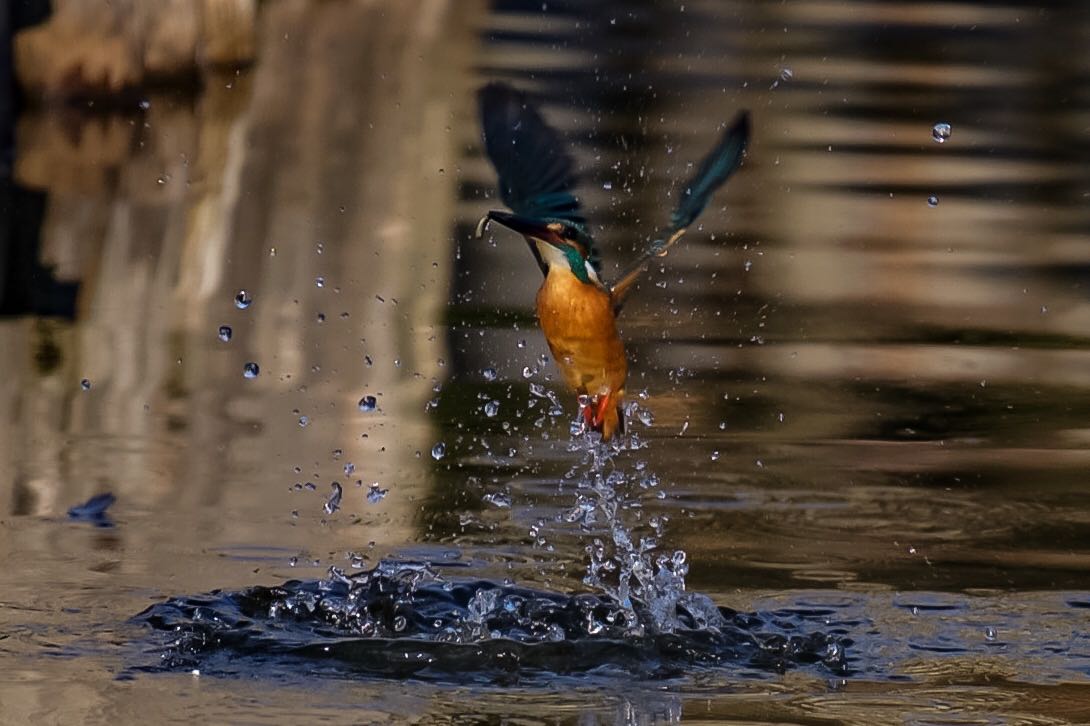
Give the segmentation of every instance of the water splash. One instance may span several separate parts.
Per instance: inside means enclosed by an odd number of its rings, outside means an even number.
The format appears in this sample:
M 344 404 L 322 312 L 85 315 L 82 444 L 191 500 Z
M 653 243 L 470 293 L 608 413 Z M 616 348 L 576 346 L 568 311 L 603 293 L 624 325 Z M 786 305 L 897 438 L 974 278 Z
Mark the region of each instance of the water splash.
M 444 576 L 427 563 L 382 561 L 373 569 L 351 575 L 332 567 L 324 581 L 289 581 L 281 585 L 171 599 L 148 608 L 134 619 L 160 635 L 159 662 L 150 670 L 215 670 L 216 663 L 235 662 L 238 657 L 303 659 L 319 664 L 340 664 L 348 671 L 402 678 L 410 676 L 447 680 L 509 680 L 542 674 L 584 672 L 608 667 L 648 677 L 674 675 L 700 668 L 732 666 L 775 673 L 806 664 L 820 664 L 837 675 L 849 672 L 843 638 L 818 632 L 805 633 L 804 621 L 794 622 L 781 613 L 764 616 L 715 607 L 708 598 L 690 593 L 678 599 L 671 617 L 676 624 L 671 632 L 632 632 L 631 611 L 610 597 L 590 594 L 570 595 Z
M 779 612 L 767 617 L 717 607 L 708 597 L 686 591 L 687 555 L 660 547 L 668 518 L 643 515 L 642 498 L 660 490 L 658 477 L 642 461 L 630 462 L 628 455 L 647 446 L 634 431 L 606 443 L 593 430 L 572 438 L 567 450 L 580 456 L 564 479 L 574 481 L 575 503 L 561 520 L 581 527 L 589 539 L 587 572 L 583 582 L 595 592 L 568 594 L 447 576 L 429 563 L 380 561 L 373 569 L 350 574 L 331 566 L 325 579 L 173 599 L 153 606 L 134 618 L 158 635 L 160 660 L 151 670 L 197 670 L 215 673 L 219 665 L 249 656 L 264 664 L 278 657 L 297 664 L 301 659 L 337 673 L 510 683 L 558 673 L 623 673 L 652 678 L 672 677 L 704 668 L 728 667 L 773 672 L 814 663 L 839 676 L 848 673 L 847 639 L 839 632 L 826 633 L 806 621 L 793 622 Z M 532 383 L 534 397 L 549 401 L 551 414 L 562 409 L 556 393 Z M 331 515 L 341 504 L 342 488 L 334 482 L 324 510 Z M 512 506 L 509 492 L 486 494 L 486 502 L 500 509 Z M 547 546 L 541 532 L 546 520 L 537 520 L 529 529 L 538 546 Z M 387 493 L 374 482 L 366 495 L 375 504 Z M 445 458 L 447 445 L 438 441 L 431 452 L 435 459 Z M 363 569 L 364 558 L 349 552 L 352 571 Z M 642 409 L 634 401 L 625 412 L 638 417 Z
M 659 546 L 668 518 L 662 515 L 645 518 L 641 500 L 646 492 L 659 488 L 659 479 L 640 462 L 629 471 L 618 460 L 622 452 L 636 450 L 646 446 L 634 432 L 625 439 L 602 443 L 599 434 L 591 432 L 573 438 L 569 451 L 583 453 L 582 461 L 567 473 L 566 478 L 576 481 L 576 501 L 564 516 L 565 521 L 577 524 L 592 537 L 585 549 L 588 560 L 584 584 L 616 601 L 625 611 L 625 626 L 630 634 L 673 632 L 678 625 L 676 614 L 678 605 L 686 595 L 685 577 L 688 573 L 687 554 L 683 551 L 667 552 Z M 580 422 L 584 419 L 580 412 L 575 421 Z

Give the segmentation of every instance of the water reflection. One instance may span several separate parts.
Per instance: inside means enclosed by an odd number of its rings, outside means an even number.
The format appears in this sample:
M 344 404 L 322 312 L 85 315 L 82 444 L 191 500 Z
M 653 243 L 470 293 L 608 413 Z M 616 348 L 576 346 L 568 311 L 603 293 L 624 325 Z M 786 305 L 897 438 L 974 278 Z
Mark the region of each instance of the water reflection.
M 448 126 L 454 100 L 438 92 L 443 76 L 417 79 L 419 66 L 458 57 L 467 35 L 439 40 L 436 12 L 373 19 L 378 10 L 358 9 L 350 20 L 332 10 L 311 20 L 298 43 L 358 42 L 342 28 L 368 26 L 378 44 L 417 46 L 398 72 L 358 79 L 357 89 L 336 84 L 379 49 L 368 43 L 347 54 L 337 45 L 296 65 L 297 45 L 272 44 L 255 73 L 211 76 L 198 99 L 152 93 L 144 113 L 97 115 L 46 108 L 22 117 L 16 171 L 20 184 L 48 197 L 38 260 L 57 279 L 80 284 L 78 326 L 13 318 L 4 324 L 5 351 L 54 350 L 52 368 L 7 376 L 9 412 L 47 405 L 56 415 L 5 421 L 8 459 L 0 467 L 12 480 L 21 513 L 47 514 L 103 485 L 117 490 L 123 502 L 153 508 L 179 494 L 198 506 L 236 507 L 253 500 L 255 486 L 225 483 L 274 477 L 287 492 L 295 465 L 298 477 L 330 477 L 348 461 L 369 462 L 364 476 L 413 483 L 425 474 L 413 451 L 431 447 L 423 405 L 442 376 L 443 340 L 438 333 L 449 256 L 441 248 L 454 183 L 441 170 L 453 162 Z M 265 32 L 275 37 L 298 24 L 306 8 L 286 5 L 264 14 Z M 383 531 L 398 543 L 411 538 L 411 509 L 407 491 Z M 362 389 L 383 396 L 383 416 L 363 419 L 354 405 Z M 234 310 L 230 298 L 244 287 L 256 302 L 251 310 Z M 261 366 L 260 378 L 240 386 L 246 359 Z M 232 326 L 234 337 L 226 347 L 214 340 L 221 323 Z M 293 410 L 306 410 L 314 425 L 300 433 Z M 292 88 L 300 101 L 285 114 L 282 95 Z M 414 182 L 426 168 L 431 179 L 422 197 Z M 33 440 L 34 460 L 16 456 Z M 82 393 L 77 384 L 85 376 L 94 388 Z M 431 138 L 430 147 L 409 140 Z
M 336 4 L 287 1 L 261 5 L 258 61 L 250 71 L 207 74 L 200 92 L 151 91 L 146 109 L 33 108 L 19 118 L 16 159 L 0 253 L 0 545 L 15 565 L 0 574 L 4 657 L 19 664 L 21 683 L 0 686 L 12 714 L 64 716 L 111 680 L 117 654 L 42 662 L 39 653 L 89 632 L 107 632 L 156 597 L 283 580 L 313 562 L 351 567 L 391 553 L 467 562 L 476 575 L 573 591 L 583 587 L 585 534 L 561 521 L 573 498 L 555 486 L 570 466 L 566 417 L 551 418 L 528 384 L 555 387 L 530 310 L 536 272 L 522 245 L 469 241 L 495 180 L 480 152 L 471 92 L 486 78 L 503 78 L 537 94 L 577 148 L 586 203 L 614 271 L 636 251 L 670 207 L 676 184 L 733 108 L 754 108 L 755 141 L 744 170 L 681 248 L 651 273 L 624 313 L 636 393 L 646 388 L 654 426 L 637 425 L 649 448 L 627 455 L 658 475 L 669 497 L 644 501 L 646 513 L 671 516 L 663 540 L 690 553 L 689 586 L 731 607 L 770 609 L 841 596 L 873 624 L 880 653 L 912 654 L 899 670 L 835 685 L 809 674 L 754 685 L 695 678 L 661 696 L 606 693 L 610 706 L 531 689 L 473 694 L 480 720 L 551 715 L 568 722 L 837 720 L 865 724 L 962 709 L 992 720 L 1079 722 L 1088 714 L 1081 628 L 1086 574 L 1087 354 L 1089 20 L 1080 2 L 1036 8 L 997 4 L 687 2 L 675 5 L 541 2 Z M 464 692 L 383 684 L 328 694 L 358 708 L 454 719 L 465 712 Z M 295 714 L 303 685 L 286 677 L 283 697 L 247 680 L 202 684 L 201 713 L 238 717 L 226 701 L 248 694 Z M 61 522 L 67 509 L 105 490 L 117 494 L 110 531 Z M 103 713 L 128 713 L 150 685 L 138 679 L 129 690 L 92 699 Z M 172 701 L 194 696 L 188 681 L 165 679 L 150 686 Z M 944 652 L 952 633 L 996 655 Z M 324 511 L 334 480 L 344 487 L 339 512 Z M 945 144 L 930 139 L 937 121 L 953 126 Z M 234 307 L 241 288 L 254 298 L 248 310 Z M 260 365 L 259 377 L 243 379 L 245 361 Z M 81 612 L 42 610 L 43 599 Z M 954 611 L 919 608 L 951 599 Z M 368 501 L 372 481 L 389 494 Z M 553 549 L 535 546 L 534 527 Z

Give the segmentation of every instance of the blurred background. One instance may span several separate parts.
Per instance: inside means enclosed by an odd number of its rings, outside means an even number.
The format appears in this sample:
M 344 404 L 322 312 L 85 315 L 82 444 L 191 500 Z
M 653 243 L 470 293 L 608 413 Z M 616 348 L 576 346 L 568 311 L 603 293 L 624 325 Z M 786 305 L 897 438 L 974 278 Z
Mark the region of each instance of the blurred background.
M 574 502 L 558 483 L 570 466 L 567 417 L 549 418 L 530 384 L 559 389 L 531 309 L 539 275 L 521 240 L 502 234 L 472 240 L 477 217 L 499 204 L 479 139 L 474 90 L 496 78 L 530 91 L 571 143 L 582 173 L 582 197 L 611 274 L 633 258 L 671 209 L 678 187 L 738 108 L 751 109 L 755 128 L 747 161 L 677 250 L 653 267 L 621 319 L 631 362 L 629 390 L 654 416 L 632 424 L 649 446 L 627 456 L 657 474 L 665 499 L 646 492 L 645 512 L 669 516 L 664 544 L 690 553 L 690 587 L 743 610 L 797 591 L 867 598 L 870 617 L 907 634 L 921 631 L 889 593 L 942 593 L 967 611 L 985 597 L 999 622 L 1046 619 L 1070 626 L 1062 658 L 1029 631 L 1009 646 L 1001 677 L 1069 684 L 1043 692 L 1004 690 L 1003 706 L 1061 723 L 1087 713 L 1088 646 L 1069 594 L 1090 589 L 1090 107 L 1090 10 L 1084 3 L 807 1 L 778 3 L 471 0 L 14 0 L 0 9 L 0 542 L 9 563 L 1 573 L 0 656 L 21 665 L 0 696 L 19 718 L 68 717 L 92 703 L 112 715 L 136 713 L 135 700 L 101 695 L 117 654 L 41 664 L 35 654 L 121 622 L 155 598 L 373 564 L 385 555 L 460 562 L 477 575 L 579 591 L 584 570 L 584 537 L 558 516 Z M 104 490 L 117 495 L 111 529 L 65 523 L 66 509 Z M 874 724 L 875 703 L 820 697 L 829 717 Z M 951 659 L 923 657 L 876 676 L 949 677 Z M 446 695 L 422 707 L 414 695 L 375 712 L 454 711 Z M 199 713 L 235 717 L 219 686 Z M 78 670 L 81 684 L 58 700 L 48 685 Z M 636 714 L 692 712 L 687 705 L 655 701 Z M 812 707 L 811 686 L 787 688 L 791 704 Z M 333 480 L 345 488 L 340 512 L 324 510 Z M 885 694 L 890 715 L 916 701 Z M 495 716 L 517 706 L 502 700 L 479 707 Z M 534 699 L 517 702 L 524 716 L 545 711 Z M 743 711 L 755 721 L 798 711 Z M 718 718 L 739 704 L 715 700 Z

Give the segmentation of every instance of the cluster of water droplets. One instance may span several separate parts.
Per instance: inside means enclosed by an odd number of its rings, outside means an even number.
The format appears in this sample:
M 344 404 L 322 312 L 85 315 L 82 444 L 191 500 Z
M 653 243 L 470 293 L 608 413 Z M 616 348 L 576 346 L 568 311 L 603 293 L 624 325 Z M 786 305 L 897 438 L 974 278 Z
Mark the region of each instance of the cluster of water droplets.
M 586 543 L 587 567 L 583 582 L 592 592 L 573 595 L 537 591 L 489 582 L 445 580 L 429 563 L 382 562 L 365 572 L 365 557 L 349 552 L 353 575 L 331 566 L 325 579 L 308 582 L 291 581 L 278 588 L 256 588 L 226 596 L 227 611 L 240 604 L 250 617 L 322 628 L 330 626 L 351 637 L 451 644 L 511 641 L 529 645 L 601 639 L 636 643 L 681 631 L 724 635 L 730 629 L 723 615 L 707 597 L 686 592 L 687 558 L 683 551 L 670 551 L 660 546 L 669 518 L 644 512 L 645 499 L 666 497 L 657 478 L 642 461 L 630 461 L 632 453 L 645 447 L 634 425 L 652 426 L 655 417 L 636 400 L 626 405 L 627 432 L 606 443 L 587 426 L 589 399 L 583 396 L 570 429 L 569 451 L 580 456 L 564 480 L 573 483 L 574 503 L 558 518 L 565 524 L 578 528 Z M 529 419 L 548 441 L 550 424 L 570 412 L 559 394 L 535 379 L 547 362 L 545 357 L 521 370 L 530 392 L 528 404 L 503 404 L 494 391 L 481 394 L 479 411 L 489 421 L 503 415 Z M 198 623 L 212 622 L 217 633 L 228 618 L 202 620 L 203 604 L 189 610 L 175 602 L 163 605 L 181 609 L 164 618 L 178 617 L 188 635 L 174 642 L 172 653 L 193 652 L 219 641 Z M 347 487 L 333 480 L 319 501 L 326 516 L 340 511 Z M 510 491 L 486 493 L 484 501 L 500 509 L 513 506 Z M 366 392 L 357 403 L 360 413 L 371 414 L 379 410 L 378 396 Z M 552 549 L 542 533 L 546 522 L 540 518 L 529 529 L 536 546 Z M 375 481 L 366 488 L 366 501 L 380 502 L 388 492 Z M 234 296 L 235 308 L 248 311 L 255 301 L 245 289 Z M 438 440 L 429 452 L 435 461 L 447 457 L 447 443 Z M 246 361 L 243 367 L 244 378 L 256 378 L 261 370 L 256 362 Z M 220 325 L 216 335 L 222 343 L 232 342 L 232 326 Z M 490 366 L 480 372 L 486 383 L 495 383 L 500 375 Z M 292 489 L 318 493 L 318 484 L 299 481 Z M 729 643 L 753 645 L 756 641 L 738 632 Z M 234 627 L 243 631 L 262 626 L 242 619 Z M 309 418 L 295 410 L 300 428 L 309 424 Z M 343 465 L 346 480 L 355 474 L 354 464 Z M 503 431 L 511 431 L 513 421 L 500 421 Z M 588 650 L 592 668 L 600 654 Z M 316 287 L 325 287 L 325 279 L 317 277 Z M 318 629 L 319 641 L 330 634 Z M 724 653 L 708 653 L 716 660 Z
M 637 429 L 654 425 L 654 415 L 644 404 L 646 393 L 641 393 L 624 407 L 625 430 L 606 443 L 588 424 L 593 401 L 587 396 L 578 397 L 578 411 L 570 423 L 568 451 L 578 456 L 578 462 L 557 485 L 573 491 L 574 501 L 558 519 L 561 526 L 578 528 L 588 560 L 583 584 L 619 606 L 609 623 L 591 623 L 592 634 L 609 625 L 634 636 L 647 632 L 671 632 L 676 625 L 677 604 L 684 595 L 688 565 L 685 552 L 664 550 L 660 547 L 669 517 L 644 513 L 644 499 L 666 497 L 658 478 L 643 461 L 630 461 L 632 453 L 648 446 Z M 570 414 L 558 393 L 541 382 L 530 380 L 528 410 L 515 412 L 538 417 L 532 424 L 542 431 L 542 440 L 550 439 L 545 423 Z M 497 416 L 502 406 L 492 392 L 483 392 L 478 396 L 485 419 Z M 546 523 L 542 518 L 528 528 L 533 545 L 550 552 L 552 547 L 543 534 Z M 513 505 L 509 491 L 485 493 L 484 502 L 500 509 Z M 479 372 L 486 383 L 495 383 L 500 376 L 494 368 L 488 367 Z M 432 458 L 441 459 L 446 455 L 446 445 L 439 441 L 432 450 Z M 523 377 L 532 378 L 537 371 L 532 371 Z M 500 425 L 508 431 L 508 421 Z
M 598 434 L 579 431 L 568 449 L 582 455 L 581 461 L 565 474 L 565 479 L 575 482 L 575 502 L 564 514 L 565 521 L 579 526 L 589 539 L 583 550 L 587 553 L 587 569 L 583 583 L 615 600 L 624 611 L 628 630 L 636 635 L 649 628 L 652 632 L 672 632 L 677 625 L 677 606 L 686 593 L 685 577 L 688 573 L 687 555 L 683 550 L 667 551 L 660 546 L 669 519 L 665 514 L 647 515 L 643 505 L 644 499 L 666 497 L 658 477 L 641 460 L 627 465 L 625 453 L 647 447 L 636 432 L 631 430 L 620 445 L 602 442 Z M 654 422 L 650 410 L 634 401 L 626 406 L 626 418 L 649 426 Z M 584 426 L 582 409 L 573 426 L 573 433 Z
M 437 580 L 437 575 L 426 563 L 378 563 L 374 569 L 355 576 L 348 576 L 338 568 L 331 566 L 327 578 L 317 582 L 313 588 L 286 589 L 277 593 L 268 605 L 267 616 L 274 619 L 288 617 L 323 620 L 347 632 L 369 637 L 390 637 L 403 633 L 408 626 L 408 617 L 403 613 L 410 610 L 417 587 L 422 583 Z M 380 601 L 384 607 L 374 607 Z
M 370 672 L 401 676 L 428 671 L 448 673 L 520 673 L 529 670 L 593 669 L 611 661 L 638 670 L 671 663 L 681 653 L 682 661 L 667 668 L 744 661 L 780 668 L 795 662 L 823 662 L 837 669 L 843 666 L 842 647 L 831 660 L 826 654 L 833 640 L 818 633 L 802 636 L 760 633 L 769 622 L 719 609 L 707 597 L 686 591 L 686 553 L 661 547 L 669 518 L 644 511 L 645 500 L 666 497 L 657 476 L 633 456 L 647 446 L 636 429 L 654 424 L 652 413 L 636 399 L 626 406 L 627 431 L 608 443 L 586 425 L 589 400 L 583 399 L 572 426 L 568 449 L 578 459 L 558 485 L 572 492 L 575 501 L 558 517 L 559 523 L 578 528 L 586 543 L 587 567 L 583 582 L 590 591 L 576 594 L 532 590 L 509 583 L 447 578 L 447 571 L 426 562 L 383 561 L 366 571 L 366 556 L 348 552 L 353 575 L 333 566 L 323 579 L 170 600 L 150 608 L 139 618 L 171 637 L 162 657 L 167 668 L 201 666 L 205 654 L 224 651 L 296 658 L 312 653 L 323 660 L 343 660 Z M 502 405 L 503 413 L 532 418 L 544 441 L 550 438 L 545 424 L 567 414 L 560 395 L 536 381 L 529 381 L 529 405 Z M 340 511 L 348 486 L 335 481 L 320 496 L 325 515 Z M 489 422 L 500 413 L 501 403 L 493 393 L 482 399 L 481 411 Z M 484 501 L 500 509 L 512 507 L 510 491 L 486 493 Z M 550 550 L 543 533 L 547 521 L 538 518 L 529 529 L 535 545 Z M 378 397 L 365 393 L 357 404 L 363 414 L 378 410 Z M 375 482 L 366 489 L 367 502 L 378 502 L 388 493 Z M 436 461 L 447 457 L 447 444 L 439 440 L 429 452 Z M 354 464 L 338 462 L 348 481 L 357 474 Z M 299 481 L 292 490 L 319 492 L 317 484 Z M 490 368 L 482 372 L 486 382 L 495 382 L 499 374 Z
M 943 144 L 952 137 L 952 127 L 949 123 L 943 122 L 938 122 L 933 125 L 931 132 L 932 140 L 939 144 Z M 939 204 L 939 199 L 937 195 L 932 194 L 927 197 L 927 203 L 930 208 L 936 208 Z

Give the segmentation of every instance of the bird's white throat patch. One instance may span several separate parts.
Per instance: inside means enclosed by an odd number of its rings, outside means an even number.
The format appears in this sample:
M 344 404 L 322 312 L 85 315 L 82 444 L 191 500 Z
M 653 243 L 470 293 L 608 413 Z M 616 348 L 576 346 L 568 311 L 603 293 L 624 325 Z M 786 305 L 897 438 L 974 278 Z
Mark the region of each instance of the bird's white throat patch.
M 563 270 L 570 270 L 569 260 L 563 251 L 557 247 L 547 242 L 535 238 L 533 241 L 542 259 L 549 268 L 556 266 Z M 583 261 L 586 273 L 590 280 L 597 284 L 600 284 L 600 280 L 596 271 L 589 261 Z

